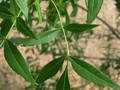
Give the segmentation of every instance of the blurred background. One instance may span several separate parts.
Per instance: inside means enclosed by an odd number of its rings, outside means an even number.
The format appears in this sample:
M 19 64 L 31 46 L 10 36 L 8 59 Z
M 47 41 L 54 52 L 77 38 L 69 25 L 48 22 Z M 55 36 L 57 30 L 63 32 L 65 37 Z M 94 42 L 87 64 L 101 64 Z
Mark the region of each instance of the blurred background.
M 98 16 L 93 23 L 98 24 L 100 24 L 100 26 L 90 31 L 83 34 L 82 35 L 69 33 L 68 36 L 69 43 L 71 51 L 71 55 L 73 54 L 78 57 L 93 65 L 103 72 L 113 80 L 118 83 L 120 83 L 120 0 L 104 0 L 104 3 L 100 12 Z M 28 47 L 18 46 L 19 49 L 22 54 L 26 59 L 29 64 L 32 73 L 34 77 L 38 74 L 40 69 L 41 70 L 43 66 L 53 59 L 65 53 L 65 44 L 63 35 L 61 34 L 53 41 L 48 44 L 38 45 L 40 46 Z M 0 90 L 55 90 L 55 86 L 61 74 L 60 72 L 54 77 L 48 80 L 41 85 L 37 87 L 33 86 L 29 83 L 27 82 L 11 70 L 11 69 L 6 62 L 4 58 L 3 48 L 1 48 L 0 51 Z M 116 90 L 118 89 L 113 89 L 96 85 L 83 79 L 76 74 L 73 70 L 72 67 L 69 67 L 69 77 L 72 90 Z M 76 15 L 71 15 L 71 16 L 70 20 L 73 22 L 84 23 L 86 19 L 86 9 L 84 0 L 79 0 L 78 3 L 78 13 L 72 12 L 72 7 L 70 6 L 69 5 L 67 10 L 69 15 L 71 14 L 71 13 Z M 32 18 L 33 20 L 29 25 L 33 30 L 33 31 L 37 32 L 41 30 L 41 31 L 50 27 L 47 27 L 45 22 L 42 22 L 44 23 L 39 25 L 39 24 L 36 20 L 36 18 Z M 10 38 L 17 38 L 18 36 L 23 37 L 22 35 L 14 30 L 13 30 L 10 36 Z M 44 17 L 42 18 L 46 18 L 45 15 L 46 12 L 44 12 L 47 6 L 46 2 L 44 1 L 43 0 L 41 4 L 42 8 Z M 33 17 L 37 17 L 35 13 Z

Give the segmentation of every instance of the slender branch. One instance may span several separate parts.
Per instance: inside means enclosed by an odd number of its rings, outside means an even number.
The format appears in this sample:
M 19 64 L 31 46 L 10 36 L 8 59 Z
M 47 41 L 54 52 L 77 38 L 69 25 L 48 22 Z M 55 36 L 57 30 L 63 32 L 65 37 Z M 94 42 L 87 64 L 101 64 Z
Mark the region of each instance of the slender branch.
M 14 26 L 16 22 L 16 19 L 15 19 L 9 31 L 3 40 L 0 45 L 0 49 L 1 48 L 5 41 L 8 37 Z M 20 10 L 17 16 L 18 18 L 21 12 Z
M 97 19 L 101 21 L 104 25 L 106 25 L 113 34 L 119 39 L 120 39 L 120 37 L 116 31 L 114 30 L 118 30 L 114 28 L 109 25 L 106 21 L 101 18 L 97 16 Z M 87 11 L 87 9 L 86 9 L 80 5 L 78 4 L 77 4 L 79 8 L 80 8 L 85 11 Z
M 62 29 L 64 36 L 66 44 L 67 52 L 68 57 L 70 55 L 69 46 L 66 35 L 63 25 L 61 18 L 61 17 L 60 13 L 56 5 L 53 0 L 50 1 L 53 3 L 53 4 L 56 10 L 57 10 L 58 16 L 60 20 L 61 29 Z

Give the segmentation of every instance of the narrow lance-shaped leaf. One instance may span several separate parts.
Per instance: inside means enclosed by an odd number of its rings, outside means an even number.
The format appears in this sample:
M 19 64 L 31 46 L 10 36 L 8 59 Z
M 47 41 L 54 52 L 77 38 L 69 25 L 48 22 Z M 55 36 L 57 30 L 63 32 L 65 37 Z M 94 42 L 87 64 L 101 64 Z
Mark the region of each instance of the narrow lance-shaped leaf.
M 42 23 L 42 11 L 38 0 L 35 0 L 35 6 L 37 10 L 39 22 Z
M 103 0 L 86 0 L 86 4 L 88 9 L 87 12 L 87 18 L 86 23 L 92 23 L 93 21 L 97 16 L 100 10 L 103 3 Z
M 50 30 L 39 34 L 35 37 L 37 37 L 37 40 L 35 39 L 30 38 L 25 40 L 26 39 L 21 40 L 21 44 L 23 44 L 25 46 L 30 46 L 37 45 L 50 42 L 50 41 L 54 40 L 56 36 L 57 36 L 60 31 L 61 30 Z
M 53 60 L 46 65 L 45 66 L 40 72 L 40 73 L 37 78 L 36 81 L 38 84 L 42 83 L 46 80 L 56 75 L 56 74 L 62 66 L 64 61 L 64 57 L 65 59 L 64 55 L 63 57 L 58 58 L 54 60 Z
M 70 90 L 70 85 L 68 77 L 68 71 L 67 66 L 64 72 L 60 78 L 57 84 L 56 89 L 57 90 Z
M 23 34 L 31 37 L 32 38 L 37 39 L 35 35 L 26 24 L 24 20 L 21 18 L 17 18 L 16 24 L 17 26 L 17 30 L 21 32 Z
M 78 75 L 79 75 L 87 80 L 95 83 L 99 85 L 112 87 L 113 88 L 120 88 L 120 86 L 107 77 L 107 76 L 95 68 L 91 65 L 87 63 L 86 62 L 81 60 L 74 57 L 71 57 L 70 60 L 72 64 L 72 66 Z
M 18 14 L 20 10 L 18 6 L 15 1 L 16 0 L 11 0 L 10 7 L 10 11 L 17 17 Z
M 15 0 L 15 1 L 20 9 L 26 17 L 27 19 L 28 17 L 28 9 L 27 5 L 26 0 Z
M 70 24 L 64 27 L 66 31 L 67 30 L 70 31 L 74 33 L 82 33 L 92 29 L 93 28 L 97 27 L 99 25 L 93 24 L 81 24 L 74 23 Z
M 35 84 L 35 82 L 31 75 L 31 74 L 25 61 L 25 60 L 19 51 L 14 44 L 10 41 L 6 40 L 5 42 L 4 49 L 4 55 L 6 60 L 9 65 L 13 70 L 27 81 L 33 83 L 31 84 Z
M 0 18 L 5 19 L 11 19 L 13 15 L 5 6 L 0 5 Z
M 7 35 L 12 25 L 12 21 L 10 20 L 4 20 L 1 24 L 1 32 L 0 33 L 4 35 L 5 37 Z

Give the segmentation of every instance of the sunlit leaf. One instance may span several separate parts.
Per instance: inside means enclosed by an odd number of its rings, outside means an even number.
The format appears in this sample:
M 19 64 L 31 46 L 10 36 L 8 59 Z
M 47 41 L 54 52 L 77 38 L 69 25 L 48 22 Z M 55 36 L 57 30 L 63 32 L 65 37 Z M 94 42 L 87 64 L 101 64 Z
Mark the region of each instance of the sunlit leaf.
M 28 9 L 27 5 L 26 0 L 15 0 L 18 6 L 23 13 L 26 17 L 27 19 L 28 17 Z
M 39 34 L 35 37 L 37 37 L 37 41 L 36 39 L 32 39 L 32 38 L 24 40 L 25 41 L 21 43 L 25 46 L 30 46 L 37 45 L 50 42 L 50 41 L 54 40 L 56 36 L 57 36 L 60 31 L 61 30 L 50 30 Z
M 35 6 L 37 10 L 39 22 L 42 23 L 42 11 L 38 0 L 35 0 Z
M 3 7 L 0 3 L 0 18 L 5 19 L 10 19 L 13 15 L 4 5 Z
M 4 48 L 4 55 L 6 60 L 9 65 L 13 70 L 14 71 L 22 77 L 27 81 L 32 83 L 35 84 L 35 82 L 31 75 L 30 70 L 29 72 L 28 66 L 25 61 L 25 60 L 19 51 L 16 47 L 12 42 L 7 40 L 5 43 Z
M 87 10 L 88 8 L 87 13 L 87 18 L 86 23 L 92 23 L 93 21 L 97 16 L 100 10 L 103 3 L 103 0 L 86 0 Z
M 107 77 L 107 76 L 91 65 L 87 63 L 86 62 L 81 60 L 74 57 L 71 57 L 70 59 L 72 66 L 78 75 L 79 75 L 87 80 L 95 83 L 99 85 L 112 87 L 113 88 L 120 88 L 120 86 Z
M 16 24 L 17 26 L 17 30 L 21 32 L 23 34 L 31 37 L 32 38 L 36 39 L 36 36 L 35 35 L 26 24 L 24 20 L 21 18 L 17 18 Z
M 10 7 L 10 11 L 17 17 L 18 14 L 20 10 L 18 6 L 15 1 L 16 0 L 11 0 Z
M 68 77 L 68 69 L 66 67 L 66 69 L 60 78 L 57 84 L 56 89 L 57 90 L 70 90 L 70 85 Z
M 93 24 L 81 24 L 74 23 L 70 24 L 64 27 L 66 31 L 67 30 L 70 31 L 74 33 L 81 33 L 91 30 L 93 28 L 97 27 L 99 25 Z
M 56 74 L 62 66 L 64 61 L 65 56 L 64 58 L 64 56 L 53 60 L 46 65 L 45 66 L 40 72 L 40 73 L 37 78 L 36 81 L 39 85 L 40 84 L 44 82 L 46 80 L 54 76 L 55 74 L 56 76 Z

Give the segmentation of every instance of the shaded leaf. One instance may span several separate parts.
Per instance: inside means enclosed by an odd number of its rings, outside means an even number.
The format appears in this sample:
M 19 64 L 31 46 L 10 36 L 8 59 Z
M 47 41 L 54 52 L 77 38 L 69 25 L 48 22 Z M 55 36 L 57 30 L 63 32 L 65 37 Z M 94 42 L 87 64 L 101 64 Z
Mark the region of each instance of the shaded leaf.
M 120 86 L 107 77 L 107 76 L 95 68 L 91 65 L 87 63 L 86 62 L 81 60 L 74 57 L 71 57 L 70 60 L 72 64 L 72 66 L 78 75 L 79 75 L 87 80 L 95 83 L 103 86 L 108 86 L 114 88 L 120 88 Z
M 68 70 L 66 66 L 66 69 L 60 78 L 57 84 L 56 89 L 57 90 L 70 90 L 70 85 L 68 77 Z
M 10 18 L 14 15 L 4 6 L 0 5 L 0 18 L 7 19 L 12 19 Z
M 103 0 L 86 0 L 86 4 L 88 9 L 87 12 L 87 18 L 86 23 L 92 23 L 93 21 L 97 16 L 100 10 L 103 3 Z
M 23 34 L 31 37 L 35 39 L 36 39 L 36 36 L 35 35 L 26 24 L 24 20 L 21 18 L 17 18 L 16 24 L 17 26 L 17 30 L 21 32 Z
M 64 61 L 65 56 L 64 58 L 64 56 L 53 60 L 46 65 L 45 66 L 40 72 L 40 73 L 37 78 L 36 81 L 38 84 L 42 83 L 46 80 L 56 75 L 56 74 L 62 66 Z
M 5 42 L 4 49 L 4 55 L 6 60 L 9 65 L 13 70 L 14 71 L 22 77 L 27 81 L 32 82 L 30 83 L 35 84 L 35 82 L 31 75 L 31 74 L 25 61 L 25 60 L 19 51 L 14 44 L 10 41 L 6 40 Z
M 5 37 L 7 35 L 12 25 L 12 21 L 10 20 L 4 20 L 1 24 L 1 32 L 0 33 L 4 35 Z
M 82 33 L 87 31 L 98 26 L 99 25 L 93 24 L 81 24 L 73 23 L 71 24 L 70 24 L 64 27 L 66 31 L 67 30 L 70 31 L 74 33 Z
M 35 0 L 35 6 L 37 10 L 39 22 L 42 23 L 42 11 L 38 0 Z
M 28 17 L 28 9 L 27 5 L 26 0 L 15 0 L 15 1 L 20 9 L 26 17 L 27 19 Z
M 37 45 L 50 42 L 50 41 L 54 40 L 57 35 L 60 31 L 61 30 L 51 30 L 49 31 L 48 31 L 41 33 L 36 36 L 37 37 L 37 41 L 36 39 L 32 39 L 32 38 L 24 40 L 25 41 L 21 43 L 25 46 L 30 46 Z

